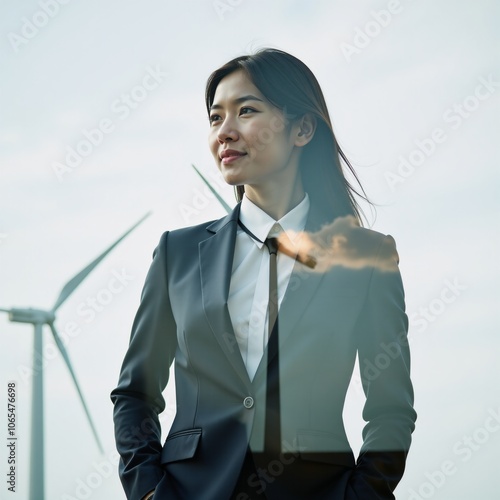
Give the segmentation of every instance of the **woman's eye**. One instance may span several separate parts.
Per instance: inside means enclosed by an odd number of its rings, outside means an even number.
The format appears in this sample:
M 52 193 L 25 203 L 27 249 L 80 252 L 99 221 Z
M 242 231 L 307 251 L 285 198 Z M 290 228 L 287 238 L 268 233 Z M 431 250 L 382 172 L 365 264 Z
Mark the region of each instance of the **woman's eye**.
M 240 110 L 240 115 L 250 114 L 248 113 L 256 112 L 256 110 L 250 107 L 242 107 Z M 216 114 L 212 114 L 214 115 L 209 116 L 209 123 L 212 124 L 222 119 L 220 115 Z

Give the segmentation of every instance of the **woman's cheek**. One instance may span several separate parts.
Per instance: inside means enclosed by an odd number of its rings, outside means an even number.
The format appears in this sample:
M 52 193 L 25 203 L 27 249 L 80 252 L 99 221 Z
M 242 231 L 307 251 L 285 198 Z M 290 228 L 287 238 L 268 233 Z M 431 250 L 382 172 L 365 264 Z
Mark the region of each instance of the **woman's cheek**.
M 258 141 L 258 138 L 257 133 L 247 135 L 248 139 L 246 142 L 246 150 L 250 160 L 254 160 L 258 157 L 260 153 L 262 148 Z

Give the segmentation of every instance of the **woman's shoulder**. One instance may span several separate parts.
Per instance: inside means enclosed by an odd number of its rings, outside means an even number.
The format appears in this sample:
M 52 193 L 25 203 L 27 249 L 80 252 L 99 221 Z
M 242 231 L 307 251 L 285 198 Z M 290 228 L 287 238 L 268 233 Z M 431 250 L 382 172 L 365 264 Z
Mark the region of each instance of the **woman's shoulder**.
M 207 232 L 207 227 L 215 221 L 208 221 L 206 222 L 195 225 L 172 229 L 168 229 L 163 232 L 160 239 L 160 246 L 165 245 L 173 246 L 172 245 L 185 247 L 190 244 L 196 243 L 202 239 L 206 238 Z
M 174 241 L 178 243 L 187 242 L 197 242 L 207 238 L 216 231 L 216 230 L 232 220 L 231 213 L 218 219 L 212 219 L 193 225 L 167 230 L 162 235 L 162 240 Z
M 240 203 L 238 203 L 229 213 L 217 219 L 213 219 L 193 225 L 178 228 L 166 231 L 164 234 L 168 234 L 169 238 L 182 239 L 187 238 L 193 240 L 200 238 L 206 239 L 211 234 L 215 233 L 229 223 L 233 222 L 237 223 L 239 215 Z

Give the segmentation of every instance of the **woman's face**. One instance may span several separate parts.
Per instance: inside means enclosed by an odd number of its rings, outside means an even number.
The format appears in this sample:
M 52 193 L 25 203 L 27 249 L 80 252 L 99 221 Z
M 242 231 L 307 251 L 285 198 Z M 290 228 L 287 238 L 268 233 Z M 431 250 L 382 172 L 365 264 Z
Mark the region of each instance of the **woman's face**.
M 266 99 L 241 69 L 224 77 L 217 86 L 210 112 L 210 122 L 209 145 L 217 165 L 227 183 L 231 185 L 247 185 L 257 188 L 269 184 L 281 185 L 285 182 L 294 182 L 297 173 L 300 148 L 295 147 L 296 126 L 290 126 L 292 130 L 286 131 L 286 116 Z

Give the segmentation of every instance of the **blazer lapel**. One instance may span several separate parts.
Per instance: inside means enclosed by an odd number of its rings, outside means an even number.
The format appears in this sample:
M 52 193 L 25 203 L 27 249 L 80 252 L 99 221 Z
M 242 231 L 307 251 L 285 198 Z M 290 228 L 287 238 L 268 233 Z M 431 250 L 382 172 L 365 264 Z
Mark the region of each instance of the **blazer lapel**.
M 240 208 L 239 202 L 230 214 L 223 218 L 216 221 L 207 227 L 208 231 L 213 234 L 207 239 L 199 243 L 199 254 L 202 294 L 203 305 L 206 316 L 216 338 L 237 373 L 248 387 L 250 382 L 234 332 L 227 304 L 235 246 L 237 226 Z

